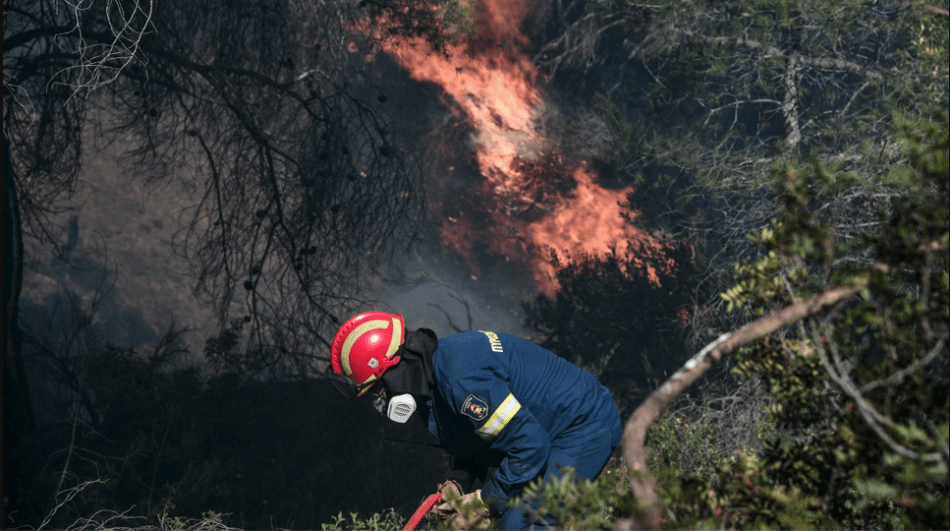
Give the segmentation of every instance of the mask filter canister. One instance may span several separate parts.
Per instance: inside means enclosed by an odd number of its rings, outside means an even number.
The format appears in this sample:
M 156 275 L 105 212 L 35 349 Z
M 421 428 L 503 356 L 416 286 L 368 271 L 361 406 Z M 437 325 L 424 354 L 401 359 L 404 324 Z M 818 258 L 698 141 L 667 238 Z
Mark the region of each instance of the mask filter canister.
M 415 400 L 411 394 L 403 394 L 394 397 L 389 400 L 387 412 L 387 417 L 391 420 L 397 423 L 405 423 L 415 411 L 417 406 Z

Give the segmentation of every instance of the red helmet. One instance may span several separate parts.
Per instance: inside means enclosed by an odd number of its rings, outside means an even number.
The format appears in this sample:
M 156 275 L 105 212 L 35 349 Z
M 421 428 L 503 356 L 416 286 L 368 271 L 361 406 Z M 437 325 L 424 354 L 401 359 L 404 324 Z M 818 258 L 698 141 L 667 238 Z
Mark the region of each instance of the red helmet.
M 353 380 L 358 389 L 358 397 L 369 389 L 369 384 L 381 376 L 387 369 L 397 364 L 401 358 L 393 356 L 405 340 L 404 321 L 401 315 L 375 311 L 359 313 L 347 320 L 337 331 L 331 346 L 331 362 L 333 371 L 337 374 L 346 376 Z

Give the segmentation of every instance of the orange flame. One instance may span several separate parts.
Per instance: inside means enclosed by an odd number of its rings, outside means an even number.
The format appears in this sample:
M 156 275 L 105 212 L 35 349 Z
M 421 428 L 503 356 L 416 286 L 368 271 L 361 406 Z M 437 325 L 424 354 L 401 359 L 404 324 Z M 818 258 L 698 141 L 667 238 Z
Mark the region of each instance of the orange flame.
M 468 211 L 444 216 L 440 237 L 472 264 L 473 241 L 483 237 L 492 251 L 531 265 L 538 288 L 550 296 L 557 290 L 556 270 L 545 254 L 553 250 L 562 261 L 585 256 L 605 256 L 613 247 L 620 255 L 638 257 L 635 262 L 652 281 L 659 281 L 653 264 L 662 254 L 662 247 L 646 233 L 630 225 L 624 214 L 627 210 L 626 197 L 633 189 L 609 190 L 597 185 L 593 174 L 584 167 L 564 163 L 535 127 L 545 104 L 534 65 L 521 50 L 529 42 L 518 27 L 530 8 L 528 1 L 482 0 L 478 7 L 480 32 L 468 43 L 447 46 L 444 54 L 437 54 L 422 38 L 384 48 L 416 80 L 436 83 L 452 101 L 455 113 L 472 127 L 476 162 L 486 183 L 480 193 L 468 199 Z M 486 214 L 483 205 L 491 205 Z

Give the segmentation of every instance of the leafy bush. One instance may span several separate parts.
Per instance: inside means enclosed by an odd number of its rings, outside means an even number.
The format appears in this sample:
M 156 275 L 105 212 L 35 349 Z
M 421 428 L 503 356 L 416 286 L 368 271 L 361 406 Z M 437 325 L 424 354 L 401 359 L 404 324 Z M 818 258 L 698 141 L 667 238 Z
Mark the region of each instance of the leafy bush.
M 332 518 L 331 523 L 323 523 L 321 529 L 324 531 L 401 531 L 406 523 L 407 519 L 394 510 L 390 509 L 381 513 L 374 513 L 365 518 L 361 518 L 358 513 L 349 513 L 349 522 L 342 512 Z
M 520 495 L 509 503 L 514 507 L 531 504 L 541 500 L 540 508 L 530 512 L 532 520 L 550 522 L 556 529 L 582 529 L 586 530 L 613 529 L 615 520 L 633 514 L 637 507 L 627 485 L 627 477 L 625 469 L 617 461 L 610 464 L 596 480 L 577 480 L 573 467 L 564 467 L 561 478 L 551 482 L 533 481 Z
M 689 394 L 678 397 L 649 429 L 646 441 L 651 451 L 647 465 L 661 478 L 687 476 L 694 477 L 717 484 L 721 481 L 720 472 L 735 462 L 738 453 L 757 450 L 776 436 L 775 424 L 766 412 L 772 402 L 759 379 L 751 379 L 737 384 L 735 379 L 718 378 L 723 381 L 709 383 L 697 397 Z M 726 389 L 728 384 L 734 385 L 735 389 Z
M 950 524 L 947 493 L 950 386 L 948 339 L 950 290 L 948 253 L 950 182 L 948 167 L 948 113 L 942 110 L 933 121 L 905 125 L 904 144 L 909 165 L 893 168 L 887 182 L 899 199 L 878 206 L 878 228 L 858 238 L 835 239 L 835 207 L 850 187 L 864 186 L 846 172 L 816 164 L 805 167 L 783 164 L 776 165 L 776 220 L 752 238 L 764 251 L 759 259 L 736 265 L 737 285 L 722 296 L 733 309 L 755 316 L 838 286 L 862 286 L 859 295 L 762 342 L 745 348 L 737 357 L 734 374 L 741 379 L 762 378 L 772 401 L 765 419 L 774 425 L 776 437 L 766 437 L 762 446 L 750 445 L 727 460 L 715 454 L 705 460 L 710 467 L 688 471 L 675 460 L 666 467 L 659 463 L 661 489 L 670 515 L 667 525 L 672 528 L 703 526 L 746 528 L 848 528 L 871 529 L 946 528 Z M 692 430 L 671 424 L 669 413 L 650 432 L 664 459 L 673 456 L 672 448 L 697 446 Z
M 736 265 L 736 286 L 722 295 L 732 310 L 751 318 L 840 286 L 859 286 L 858 295 L 743 350 L 736 356 L 731 369 L 745 395 L 722 386 L 728 379 L 718 379 L 719 388 L 705 388 L 698 398 L 682 397 L 650 428 L 651 466 L 659 480 L 659 493 L 666 505 L 664 528 L 849 529 L 950 528 L 950 498 L 947 493 L 950 428 L 950 254 L 950 170 L 948 166 L 950 115 L 942 110 L 933 120 L 906 125 L 903 141 L 908 165 L 894 168 L 882 183 L 861 183 L 842 168 L 781 162 L 775 165 L 775 220 L 751 239 L 763 251 L 757 259 Z M 544 501 L 535 514 L 565 528 L 610 528 L 617 517 L 637 513 L 621 474 L 575 483 L 569 470 L 561 481 L 543 487 L 532 483 L 522 498 Z M 836 238 L 837 206 L 848 198 L 851 187 L 889 186 L 889 200 L 876 206 L 878 223 L 864 234 Z M 725 405 L 731 397 L 741 408 L 729 410 Z

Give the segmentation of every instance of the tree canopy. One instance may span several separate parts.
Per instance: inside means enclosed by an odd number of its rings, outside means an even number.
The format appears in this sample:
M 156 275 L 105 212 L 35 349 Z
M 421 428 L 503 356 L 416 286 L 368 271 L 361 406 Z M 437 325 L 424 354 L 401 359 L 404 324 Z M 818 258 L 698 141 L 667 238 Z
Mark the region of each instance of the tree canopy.
M 369 16 L 354 4 L 337 1 L 292 2 L 273 0 L 156 4 L 150 0 L 106 1 L 76 4 L 55 0 L 4 3 L 4 136 L 10 140 L 18 177 L 17 186 L 27 235 L 51 242 L 48 214 L 58 211 L 72 190 L 90 144 L 117 142 L 128 153 L 129 175 L 147 182 L 174 180 L 195 198 L 176 244 L 196 269 L 196 289 L 212 300 L 224 327 L 236 318 L 246 322 L 251 344 L 271 349 L 272 370 L 304 370 L 313 360 L 285 355 L 327 343 L 326 334 L 359 297 L 365 273 L 419 233 L 424 204 L 416 162 L 395 141 L 386 110 L 387 94 L 364 69 L 361 34 L 351 30 Z
M 583 84 L 592 96 L 589 109 L 609 131 L 597 153 L 615 178 L 639 186 L 633 203 L 663 228 L 695 239 L 720 267 L 724 261 L 751 256 L 744 235 L 765 226 L 770 216 L 770 176 L 775 160 L 804 161 L 813 156 L 838 171 L 855 171 L 861 184 L 840 200 L 853 208 L 839 210 L 838 237 L 854 237 L 873 228 L 876 222 L 864 207 L 865 202 L 888 202 L 887 169 L 901 158 L 896 138 L 901 120 L 925 117 L 932 106 L 944 103 L 948 88 L 946 18 L 917 3 L 855 1 L 831 3 L 810 0 L 715 2 L 662 1 L 645 3 L 620 0 L 591 3 L 552 2 L 555 25 L 543 36 L 535 61 L 558 79 Z

